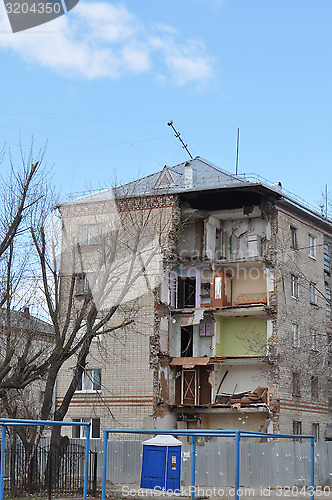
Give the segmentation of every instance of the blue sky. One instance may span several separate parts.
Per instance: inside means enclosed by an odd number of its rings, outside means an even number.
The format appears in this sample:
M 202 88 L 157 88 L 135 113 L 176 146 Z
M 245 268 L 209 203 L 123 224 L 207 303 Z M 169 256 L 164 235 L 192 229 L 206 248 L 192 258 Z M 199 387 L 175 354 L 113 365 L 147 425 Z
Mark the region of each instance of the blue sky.
M 32 135 L 36 151 L 47 142 L 47 163 L 54 166 L 54 183 L 63 201 L 69 193 L 79 193 L 88 188 L 105 187 L 115 176 L 122 181 L 153 172 L 186 159 L 186 154 L 166 123 L 172 119 L 194 156 L 199 155 L 230 171 L 235 171 L 236 129 L 240 128 L 239 171 L 256 173 L 272 181 L 281 181 L 284 187 L 317 206 L 326 183 L 332 192 L 331 166 L 332 67 L 331 62 L 331 0 L 310 1 L 306 0 L 169 0 L 165 2 L 149 0 L 129 0 L 121 2 L 80 0 L 79 4 L 66 15 L 42 26 L 12 35 L 3 4 L 0 5 L 0 55 L 1 59 L 0 100 L 0 142 L 6 142 L 16 160 L 20 142 L 28 150 Z

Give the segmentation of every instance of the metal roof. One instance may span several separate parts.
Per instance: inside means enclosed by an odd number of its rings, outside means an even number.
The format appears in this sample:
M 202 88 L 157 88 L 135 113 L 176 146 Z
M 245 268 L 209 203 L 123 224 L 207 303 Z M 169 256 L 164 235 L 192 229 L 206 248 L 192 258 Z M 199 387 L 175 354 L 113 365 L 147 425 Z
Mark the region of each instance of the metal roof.
M 165 166 L 162 170 L 121 185 L 116 187 L 98 191 L 62 204 L 59 206 L 90 203 L 106 201 L 116 198 L 131 198 L 141 196 L 149 196 L 159 194 L 180 194 L 186 192 L 197 192 L 209 190 L 223 189 L 259 187 L 281 196 L 292 204 L 297 206 L 301 209 L 318 218 L 330 225 L 332 221 L 320 214 L 318 209 L 296 195 L 282 188 L 281 183 L 277 182 L 273 183 L 255 174 L 240 174 L 236 175 L 225 170 L 219 167 L 205 159 L 198 156 L 196 158 L 171 166 Z
M 116 187 L 92 193 L 63 204 L 63 205 L 105 201 L 111 199 L 114 195 L 117 197 L 128 197 L 145 196 L 159 194 L 174 194 L 183 192 L 208 190 L 213 189 L 251 186 L 261 184 L 258 182 L 251 182 L 218 167 L 212 163 L 198 156 L 192 160 L 183 162 L 173 166 L 165 166 L 162 170 Z M 192 178 L 190 178 L 190 169 L 192 174 Z

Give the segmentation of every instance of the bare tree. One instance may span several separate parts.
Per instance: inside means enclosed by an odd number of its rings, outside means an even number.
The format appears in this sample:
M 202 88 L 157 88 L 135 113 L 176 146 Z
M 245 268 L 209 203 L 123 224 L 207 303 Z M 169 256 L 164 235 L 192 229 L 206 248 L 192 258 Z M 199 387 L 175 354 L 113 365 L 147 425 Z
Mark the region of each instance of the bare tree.
M 46 197 L 41 199 L 40 206 L 31 220 L 31 235 L 38 258 L 43 291 L 48 313 L 54 328 L 54 342 L 48 355 L 39 366 L 40 370 L 45 370 L 45 389 L 39 415 L 41 419 L 53 418 L 60 421 L 65 418 L 71 401 L 84 372 L 92 341 L 100 335 L 111 335 L 129 328 L 134 324 L 136 312 L 141 297 L 148 293 L 153 299 L 155 290 L 161 279 L 163 255 L 167 251 L 175 210 L 174 199 L 166 195 L 145 197 L 140 193 L 139 198 L 130 187 L 108 189 L 101 194 L 89 196 L 74 202 L 57 206 L 50 217 L 50 205 L 45 204 Z M 61 402 L 52 415 L 55 384 L 59 371 L 70 358 L 74 364 L 71 378 Z M 61 446 L 62 440 L 59 427 L 53 427 L 52 432 L 51 447 Z M 137 209 L 137 203 L 143 204 Z M 160 204 L 166 205 L 161 210 Z M 80 211 L 84 216 L 78 217 Z

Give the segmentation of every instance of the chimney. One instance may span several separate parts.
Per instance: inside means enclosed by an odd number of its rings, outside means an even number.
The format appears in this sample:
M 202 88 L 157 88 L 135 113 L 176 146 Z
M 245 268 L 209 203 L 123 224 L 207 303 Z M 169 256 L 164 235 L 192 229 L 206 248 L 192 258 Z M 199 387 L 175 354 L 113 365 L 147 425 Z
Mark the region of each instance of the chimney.
M 189 161 L 185 163 L 184 171 L 185 177 L 185 188 L 188 189 L 193 188 L 194 186 L 194 170 L 190 162 Z
M 26 305 L 23 309 L 23 313 L 25 317 L 25 318 L 29 319 L 30 317 L 29 307 L 27 306 Z

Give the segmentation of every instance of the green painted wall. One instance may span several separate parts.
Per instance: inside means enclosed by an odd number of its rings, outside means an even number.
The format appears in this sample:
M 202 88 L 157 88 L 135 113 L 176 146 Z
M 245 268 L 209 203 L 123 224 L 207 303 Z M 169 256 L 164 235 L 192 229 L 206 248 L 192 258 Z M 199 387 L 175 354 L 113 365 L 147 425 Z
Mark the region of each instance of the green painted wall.
M 260 356 L 266 354 L 267 322 L 256 318 L 225 318 L 215 317 L 219 331 L 219 343 L 216 344 L 216 356 Z

